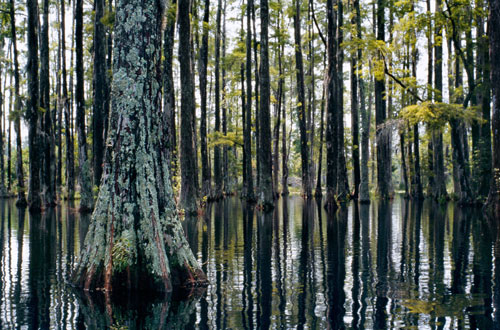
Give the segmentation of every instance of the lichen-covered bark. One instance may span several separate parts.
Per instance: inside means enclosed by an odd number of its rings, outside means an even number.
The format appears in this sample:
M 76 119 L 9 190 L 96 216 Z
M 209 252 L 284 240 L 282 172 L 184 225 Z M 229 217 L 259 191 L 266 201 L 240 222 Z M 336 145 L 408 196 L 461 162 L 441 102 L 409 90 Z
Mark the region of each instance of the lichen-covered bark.
M 84 84 L 83 51 L 83 0 L 76 0 L 75 22 L 76 60 L 76 91 L 75 95 L 77 112 L 76 117 L 76 121 L 78 138 L 79 172 L 80 193 L 81 197 L 80 202 L 80 212 L 88 212 L 92 210 L 93 206 L 92 183 L 90 172 L 90 164 L 87 153 L 87 147 L 85 123 Z
M 100 189 L 96 205 L 78 264 L 72 276 L 73 283 L 87 290 L 102 288 L 107 291 L 120 287 L 167 292 L 174 286 L 191 285 L 204 281 L 205 277 L 186 241 L 178 216 L 169 177 L 169 165 L 166 161 L 166 150 L 159 109 L 161 98 L 161 75 L 160 64 L 161 22 L 164 9 L 161 1 L 119 0 L 116 6 L 113 80 L 112 89 L 112 112 L 109 135 L 107 141 L 107 157 Z

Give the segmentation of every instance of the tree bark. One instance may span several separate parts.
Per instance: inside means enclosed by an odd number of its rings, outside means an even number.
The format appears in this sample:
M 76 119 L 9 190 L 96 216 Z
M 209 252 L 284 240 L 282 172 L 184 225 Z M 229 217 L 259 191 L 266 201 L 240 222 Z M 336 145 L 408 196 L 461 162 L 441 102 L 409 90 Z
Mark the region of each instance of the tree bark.
M 222 6 L 222 0 L 218 0 L 218 6 L 216 18 L 215 48 L 215 82 L 214 87 L 215 91 L 215 128 L 214 132 L 217 134 L 221 134 L 221 115 L 220 106 L 221 102 L 220 93 L 220 58 L 221 28 Z M 213 198 L 216 200 L 222 198 L 223 187 L 222 168 L 220 147 L 217 144 L 214 148 L 214 185 Z
M 43 185 L 42 192 L 44 193 L 45 205 L 52 206 L 56 203 L 55 183 L 54 179 L 55 173 L 55 137 L 53 133 L 53 126 L 52 122 L 53 110 L 51 110 L 50 97 L 50 83 L 49 50 L 49 0 L 43 0 L 43 22 L 40 39 L 40 59 L 41 63 L 40 68 L 40 106 L 44 111 L 42 118 L 43 140 Z
M 352 141 L 352 153 L 353 175 L 353 199 L 358 199 L 361 179 L 360 168 L 360 156 L 359 133 L 359 116 L 358 85 L 358 76 L 357 72 L 358 68 L 358 64 L 362 60 L 357 58 L 356 55 L 351 56 L 351 73 L 350 77 L 351 83 L 351 119 Z M 353 9 L 356 13 L 352 17 L 351 24 L 357 28 L 356 22 L 357 18 L 356 10 L 359 5 L 359 0 L 354 0 Z M 353 40 L 358 37 L 354 32 L 350 40 Z
M 21 103 L 20 88 L 19 65 L 17 54 L 17 37 L 16 24 L 15 5 L 14 0 L 10 0 L 10 25 L 13 50 L 14 64 L 14 95 L 15 99 L 14 112 L 15 116 L 14 123 L 14 129 L 16 133 L 16 153 L 17 159 L 16 166 L 17 188 L 17 193 L 16 206 L 23 207 L 27 206 L 24 183 L 23 156 L 23 152 L 21 140 Z
M 40 149 L 41 145 L 38 119 L 39 103 L 38 50 L 38 4 L 36 0 L 28 0 L 27 4 L 28 12 L 28 36 L 27 40 L 28 44 L 28 100 L 27 104 L 26 117 L 28 124 L 29 158 L 30 169 L 29 174 L 29 183 L 28 198 L 29 208 L 31 212 L 41 212 L 42 202 L 40 192 L 40 172 L 41 168 Z
M 344 59 L 343 50 L 341 46 L 343 42 L 343 4 L 341 0 L 337 0 L 337 7 L 338 12 L 337 17 L 338 21 L 337 30 L 336 52 L 337 60 L 337 91 L 336 89 L 337 97 L 337 108 L 338 142 L 339 146 L 338 146 L 337 193 L 337 199 L 342 202 L 347 202 L 350 196 L 348 181 L 348 177 L 345 153 L 344 130 L 344 109 L 343 94 L 344 88 L 343 65 Z
M 260 129 L 260 147 L 258 151 L 260 155 L 261 165 L 258 203 L 265 211 L 274 208 L 273 201 L 272 168 L 271 142 L 270 105 L 270 85 L 269 62 L 268 28 L 269 24 L 269 9 L 268 0 L 260 0 L 260 7 L 261 28 L 260 43 L 260 109 L 259 113 Z
M 296 69 L 298 102 L 297 109 L 297 114 L 299 123 L 300 137 L 301 168 L 302 174 L 302 194 L 307 198 L 312 197 L 312 190 L 310 177 L 309 162 L 308 139 L 306 121 L 306 104 L 305 95 L 304 74 L 301 39 L 301 30 L 300 7 L 301 1 L 295 0 L 295 10 L 293 18 L 294 22 L 295 48 Z
M 281 122 L 281 114 L 283 106 L 282 101 L 284 82 L 283 76 L 282 55 L 283 54 L 282 49 L 284 46 L 284 44 L 280 42 L 279 34 L 278 33 L 276 43 L 277 41 L 277 53 L 276 55 L 278 63 L 278 76 L 279 74 L 278 85 L 276 111 L 275 115 L 276 117 L 276 122 L 274 128 L 274 135 L 273 140 L 274 144 L 273 149 L 274 150 L 273 157 L 273 190 L 275 197 L 279 196 L 278 181 L 279 183 L 279 141 Z M 278 24 L 277 22 L 278 29 L 282 29 L 281 9 L 278 14 Z
M 118 289 L 169 292 L 175 286 L 190 286 L 205 282 L 205 277 L 189 247 L 178 218 L 169 177 L 169 166 L 166 161 L 163 130 L 158 109 L 161 102 L 161 68 L 160 64 L 161 26 L 164 7 L 161 1 L 142 2 L 138 0 L 119 0 L 116 5 L 116 15 L 114 51 L 115 55 L 112 90 L 112 117 L 117 122 L 110 125 L 109 140 L 111 144 L 108 149 L 110 162 L 106 162 L 99 196 L 78 264 L 72 275 L 72 282 L 77 286 L 86 290 L 102 289 L 107 292 Z M 184 37 L 189 12 L 188 1 L 179 0 L 180 37 Z M 190 48 L 190 43 L 185 42 L 181 54 Z M 185 56 L 186 62 L 190 63 L 190 56 Z
M 208 159 L 207 136 L 207 76 L 208 54 L 208 40 L 210 8 L 210 0 L 205 0 L 203 19 L 202 38 L 202 42 L 200 50 L 199 69 L 200 100 L 200 110 L 201 114 L 200 121 L 200 140 L 201 154 L 202 176 L 202 190 L 201 195 L 211 199 L 211 174 L 209 168 Z
M 375 91 L 376 125 L 377 157 L 377 186 L 378 194 L 381 199 L 390 199 L 392 182 L 391 154 L 390 141 L 391 129 L 384 126 L 387 118 L 386 103 L 384 99 L 386 93 L 385 90 L 385 82 L 383 76 L 382 79 L 375 78 Z M 377 0 L 377 40 L 384 42 L 385 28 L 385 17 L 384 19 L 385 4 L 385 0 Z
M 492 119 L 493 137 L 493 180 L 491 180 L 491 185 L 488 199 L 486 207 L 490 215 L 495 219 L 500 219 L 500 0 L 489 0 L 490 8 L 489 27 L 491 81 L 493 105 Z
M 76 110 L 76 120 L 78 139 L 79 171 L 80 195 L 80 212 L 91 212 L 93 205 L 92 180 L 90 170 L 91 165 L 88 158 L 85 123 L 85 110 L 84 87 L 83 49 L 83 0 L 76 0 L 75 23 L 76 60 L 76 88 L 75 92 Z
M 70 100 L 68 94 L 67 74 L 66 65 L 66 51 L 65 40 L 66 36 L 65 31 L 65 0 L 61 0 L 61 34 L 62 62 L 62 79 L 63 97 L 62 99 L 64 111 L 65 125 L 66 160 L 66 178 L 67 200 L 74 200 L 75 185 L 74 172 L 74 149 L 71 125 L 71 113 Z
M 189 5 L 189 0 L 178 0 L 177 16 L 179 31 L 179 39 L 183 41 L 179 45 L 179 56 L 181 80 L 181 105 L 180 114 L 181 118 L 180 130 L 181 134 L 180 139 L 181 188 L 179 204 L 187 214 L 195 214 L 197 211 L 197 191 L 196 187 L 195 174 L 197 170 L 195 162 L 196 153 L 193 142 L 193 129 L 192 122 L 195 114 L 194 85 L 191 60 L 191 39 Z
M 105 0 L 95 0 L 94 4 L 95 18 L 94 22 L 93 57 L 93 106 L 92 127 L 93 177 L 94 185 L 99 186 L 102 175 L 105 145 L 104 142 L 106 138 L 104 135 L 104 124 L 107 118 L 107 113 L 105 106 L 108 91 L 108 87 L 106 67 L 106 36 L 105 27 L 101 20 L 103 18 L 105 10 Z
M 251 21 L 251 16 L 253 4 L 253 0 L 248 0 L 246 11 L 247 16 L 246 55 L 246 77 L 247 81 L 246 90 L 247 98 L 245 114 L 244 141 L 244 153 L 247 157 L 244 157 L 244 166 L 246 174 L 246 181 L 244 178 L 243 186 L 242 197 L 249 201 L 255 200 L 254 194 L 252 169 L 251 160 L 252 155 L 251 136 L 251 127 L 252 95 L 252 50 Z
M 175 31 L 177 1 L 173 0 L 171 3 L 171 7 L 167 10 L 166 17 L 167 22 L 164 34 L 164 54 L 163 77 L 163 88 L 164 92 L 163 99 L 163 117 L 167 150 L 167 161 L 169 165 L 170 173 L 170 179 L 173 180 L 177 177 L 177 143 L 175 111 L 175 93 L 173 73 L 173 54 Z
M 337 42 L 335 36 L 337 22 L 333 4 L 333 0 L 327 0 L 327 18 L 328 22 L 327 41 L 328 39 L 327 48 L 328 71 L 327 82 L 327 125 L 326 134 L 327 166 L 326 189 L 327 194 L 326 199 L 326 207 L 334 211 L 337 207 L 336 202 L 338 155 L 338 126 L 337 122 L 338 118 L 337 111 L 337 90 L 336 86 L 337 82 L 336 72 L 337 68 L 336 54 L 335 51 Z

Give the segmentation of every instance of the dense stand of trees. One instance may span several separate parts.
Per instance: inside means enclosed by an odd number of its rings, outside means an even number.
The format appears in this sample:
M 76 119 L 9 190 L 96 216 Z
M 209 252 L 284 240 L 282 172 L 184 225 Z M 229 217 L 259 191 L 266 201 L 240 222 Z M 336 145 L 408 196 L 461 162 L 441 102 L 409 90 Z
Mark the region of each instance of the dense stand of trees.
M 375 196 L 387 200 L 400 190 L 408 198 L 455 199 L 463 205 L 487 205 L 489 210 L 499 212 L 499 99 L 498 0 L 467 3 L 451 0 L 408 1 L 401 5 L 392 0 L 371 2 L 335 0 L 320 1 L 276 0 L 241 0 L 196 1 L 182 0 L 169 2 L 161 28 L 160 80 L 153 90 L 163 95 L 157 107 L 164 144 L 159 147 L 168 167 L 170 181 L 178 198 L 178 208 L 195 214 L 205 202 L 236 193 L 268 210 L 277 196 L 295 191 L 307 198 L 326 196 L 325 204 L 333 209 L 352 198 L 366 203 Z M 25 4 L 12 0 L 1 4 L 0 58 L 1 144 L 1 195 L 16 196 L 19 207 L 27 204 L 34 213 L 63 199 L 80 198 L 80 211 L 92 211 L 105 164 L 114 158 L 109 149 L 118 143 L 107 136 L 123 124 L 111 111 L 114 75 L 120 74 L 112 64 L 120 58 L 112 52 L 116 25 L 121 19 L 112 0 L 95 0 L 91 9 L 81 0 L 55 2 L 30 0 Z

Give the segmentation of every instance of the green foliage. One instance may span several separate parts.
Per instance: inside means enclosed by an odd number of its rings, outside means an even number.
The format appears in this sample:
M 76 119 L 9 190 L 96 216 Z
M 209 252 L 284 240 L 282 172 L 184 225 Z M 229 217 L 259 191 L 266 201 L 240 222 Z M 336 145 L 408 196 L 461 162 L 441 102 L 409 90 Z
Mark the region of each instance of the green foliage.
M 402 109 L 399 115 L 401 119 L 408 121 L 412 125 L 422 122 L 426 124 L 433 129 L 440 129 L 452 120 L 462 120 L 468 122 L 478 121 L 481 120 L 474 108 L 465 108 L 460 104 L 451 104 L 439 102 L 433 102 L 428 101 L 417 104 L 408 106 Z
M 209 143 L 207 147 L 212 148 L 216 146 L 226 146 L 230 147 L 235 146 L 243 146 L 243 137 L 242 130 L 240 127 L 238 131 L 228 132 L 226 136 L 221 132 L 216 131 L 212 133 L 208 134 Z
M 119 239 L 115 241 L 113 246 L 112 251 L 113 268 L 114 272 L 120 272 L 126 269 L 130 265 L 132 264 L 133 256 L 134 255 L 133 250 L 133 240 L 132 233 L 128 231 L 124 231 Z

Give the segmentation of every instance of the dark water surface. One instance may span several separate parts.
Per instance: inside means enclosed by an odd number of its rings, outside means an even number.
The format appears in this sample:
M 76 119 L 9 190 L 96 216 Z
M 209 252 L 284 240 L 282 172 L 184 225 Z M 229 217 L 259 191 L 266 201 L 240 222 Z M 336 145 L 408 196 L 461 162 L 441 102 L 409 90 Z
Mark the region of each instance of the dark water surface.
M 490 329 L 499 328 L 500 280 L 500 241 L 496 232 L 483 219 L 480 210 L 463 210 L 452 205 L 442 206 L 428 202 L 417 204 L 398 198 L 391 202 L 357 206 L 353 204 L 329 217 L 315 201 L 305 203 L 299 196 L 278 200 L 275 212 L 263 214 L 245 206 L 235 197 L 209 206 L 205 216 L 198 218 L 186 218 L 183 223 L 189 241 L 211 284 L 200 296 L 185 300 L 174 298 L 164 301 L 150 297 L 122 296 L 107 299 L 101 295 L 86 295 L 72 289 L 65 282 L 75 262 L 89 222 L 89 217 L 82 217 L 66 204 L 37 216 L 17 209 L 11 201 L 0 201 L 0 328 L 5 329 L 163 329 L 287 329 L 384 328 L 445 329 L 468 328 Z

